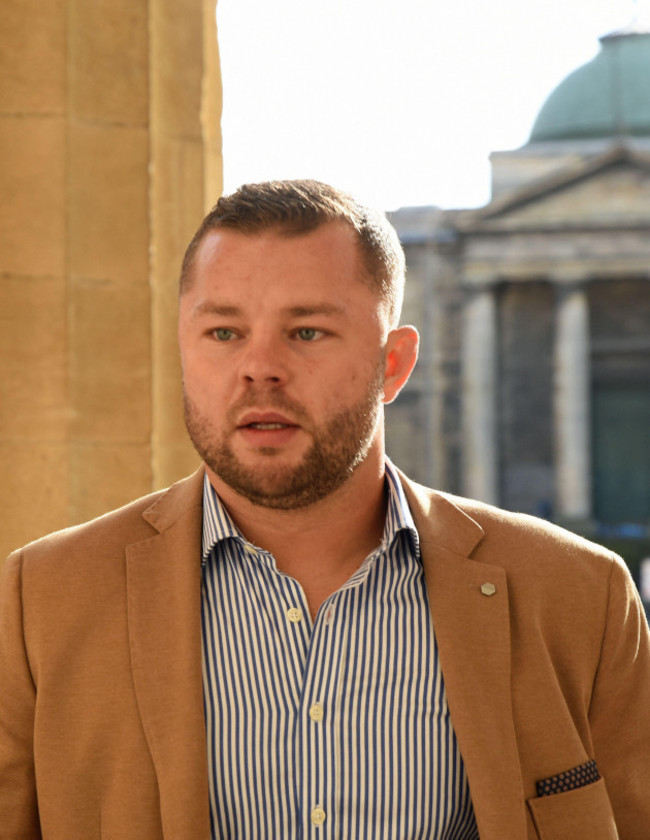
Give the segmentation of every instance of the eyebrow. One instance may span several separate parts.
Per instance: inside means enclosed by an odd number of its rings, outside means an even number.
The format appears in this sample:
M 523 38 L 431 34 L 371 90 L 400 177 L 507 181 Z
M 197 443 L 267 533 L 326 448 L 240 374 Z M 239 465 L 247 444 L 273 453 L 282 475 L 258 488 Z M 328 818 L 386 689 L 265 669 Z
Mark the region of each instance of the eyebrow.
M 309 317 L 317 315 L 335 316 L 344 314 L 345 310 L 343 306 L 324 302 L 318 303 L 287 307 L 284 311 L 287 316 L 296 318 L 305 317 Z M 221 304 L 210 301 L 204 301 L 197 306 L 194 311 L 194 316 L 209 315 L 217 315 L 223 317 L 243 317 L 245 313 L 241 308 L 233 305 Z
M 286 311 L 291 317 L 307 317 L 315 315 L 340 315 L 344 314 L 344 307 L 335 304 L 325 303 L 315 303 L 317 304 L 289 307 Z
M 217 315 L 227 317 L 237 317 L 243 315 L 243 311 L 238 307 L 230 305 L 219 304 L 209 301 L 204 301 L 195 307 L 193 314 L 194 316 L 209 315 Z

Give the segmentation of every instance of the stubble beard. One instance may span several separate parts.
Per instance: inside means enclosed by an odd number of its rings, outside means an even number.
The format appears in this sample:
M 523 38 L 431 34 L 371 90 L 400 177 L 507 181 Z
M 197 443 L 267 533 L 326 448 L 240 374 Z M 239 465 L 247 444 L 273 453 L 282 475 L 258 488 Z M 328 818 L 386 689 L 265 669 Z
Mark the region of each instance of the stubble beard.
M 338 489 L 365 459 L 375 435 L 383 392 L 383 376 L 384 366 L 382 362 L 362 401 L 331 416 L 320 426 L 316 427 L 303 407 L 280 391 L 265 393 L 263 401 L 253 390 L 228 413 L 228 428 L 235 428 L 235 419 L 244 409 L 258 406 L 288 412 L 312 437 L 312 444 L 296 465 L 274 465 L 273 460 L 281 453 L 274 447 L 261 447 L 258 454 L 265 459 L 259 469 L 244 465 L 233 452 L 228 435 L 217 436 L 209 418 L 202 414 L 193 401 L 184 393 L 185 424 L 195 448 L 207 466 L 237 493 L 257 505 L 278 510 L 290 510 L 306 507 L 319 501 Z

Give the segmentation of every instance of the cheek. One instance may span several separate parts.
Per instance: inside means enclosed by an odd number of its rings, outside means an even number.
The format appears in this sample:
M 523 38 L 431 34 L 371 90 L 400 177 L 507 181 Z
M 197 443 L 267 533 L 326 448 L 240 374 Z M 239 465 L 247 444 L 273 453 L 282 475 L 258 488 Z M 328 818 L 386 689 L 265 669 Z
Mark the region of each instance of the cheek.
M 229 390 L 222 381 L 222 377 L 215 374 L 213 370 L 195 365 L 185 365 L 183 369 L 183 384 L 185 392 L 195 405 L 204 411 L 208 411 L 212 414 L 219 415 L 223 412 L 227 402 L 227 394 Z
M 384 378 L 384 365 L 382 359 L 359 361 L 355 364 L 347 364 L 343 370 L 339 370 L 330 377 L 317 377 L 313 380 L 316 395 L 321 397 L 324 403 L 330 410 L 339 405 L 346 405 L 355 404 L 365 399 L 369 392 L 383 388 Z

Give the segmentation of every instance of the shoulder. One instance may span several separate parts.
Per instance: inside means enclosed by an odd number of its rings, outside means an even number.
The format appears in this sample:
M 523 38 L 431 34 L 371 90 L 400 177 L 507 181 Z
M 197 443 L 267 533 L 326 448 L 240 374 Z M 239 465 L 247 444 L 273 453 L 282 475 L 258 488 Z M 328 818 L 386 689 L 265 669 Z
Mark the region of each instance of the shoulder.
M 135 500 L 121 507 L 86 522 L 53 532 L 29 543 L 20 550 L 24 555 L 37 555 L 77 546 L 91 546 L 96 543 L 105 544 L 106 540 L 112 541 L 117 538 L 122 542 L 145 537 L 151 533 L 152 529 L 143 518 L 142 514 L 164 494 L 164 489 Z
M 97 557 L 122 553 L 126 545 L 150 538 L 158 533 L 188 508 L 201 504 L 202 470 L 166 488 L 153 492 L 89 521 L 57 531 L 40 538 L 13 552 L 6 561 L 7 566 L 17 563 L 28 564 L 32 567 L 51 562 L 58 558 L 85 556 Z
M 616 555 L 594 542 L 551 522 L 530 515 L 508 511 L 477 501 L 444 493 L 437 493 L 442 497 L 468 515 L 480 526 L 484 533 L 481 551 L 497 550 L 517 554 L 524 550 L 536 553 L 540 552 L 564 555 L 584 554 L 609 560 Z
M 403 476 L 402 480 L 419 530 L 425 530 L 435 543 L 453 543 L 455 552 L 477 561 L 503 567 L 506 571 L 532 577 L 553 580 L 555 576 L 568 571 L 573 578 L 584 576 L 598 579 L 602 584 L 615 567 L 626 570 L 624 562 L 611 551 L 566 529 L 542 519 L 524 514 L 507 511 L 491 505 L 421 486 Z

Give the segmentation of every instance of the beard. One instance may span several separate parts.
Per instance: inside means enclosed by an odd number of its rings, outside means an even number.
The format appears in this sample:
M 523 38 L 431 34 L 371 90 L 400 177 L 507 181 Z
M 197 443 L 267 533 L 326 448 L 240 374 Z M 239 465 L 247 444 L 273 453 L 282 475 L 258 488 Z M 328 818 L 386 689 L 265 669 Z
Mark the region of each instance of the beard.
M 281 392 L 251 389 L 244 399 L 230 409 L 227 416 L 226 428 L 236 429 L 236 418 L 243 410 L 259 406 L 289 413 L 312 438 L 312 444 L 296 465 L 273 464 L 273 460 L 281 454 L 277 448 L 261 446 L 256 452 L 267 461 L 258 467 L 247 467 L 237 457 L 230 446 L 229 434 L 218 436 L 209 417 L 201 412 L 185 391 L 184 396 L 185 424 L 195 448 L 207 466 L 237 493 L 257 505 L 278 510 L 289 510 L 306 507 L 324 498 L 339 488 L 365 459 L 377 429 L 383 390 L 384 364 L 383 359 L 361 402 L 329 416 L 320 426 L 316 426 L 304 408 Z

